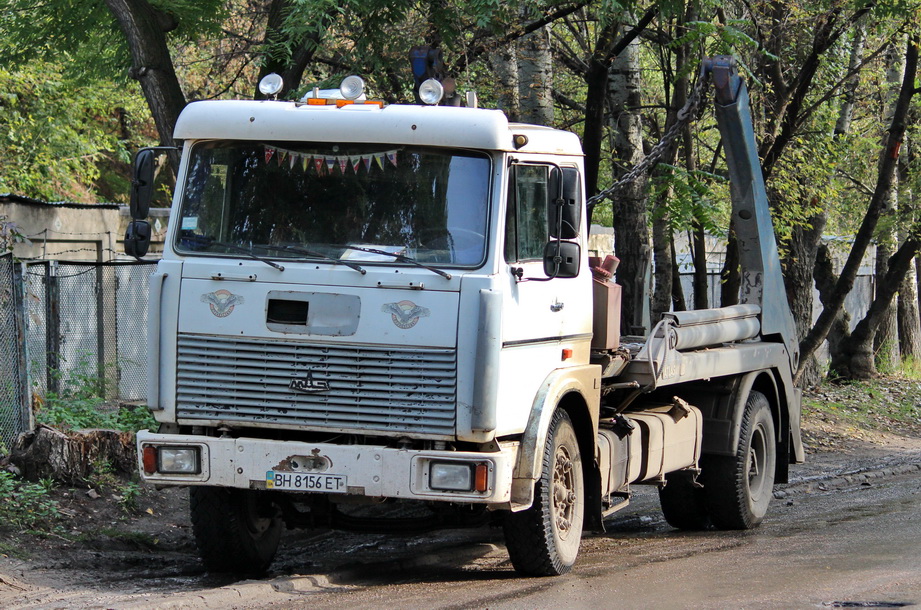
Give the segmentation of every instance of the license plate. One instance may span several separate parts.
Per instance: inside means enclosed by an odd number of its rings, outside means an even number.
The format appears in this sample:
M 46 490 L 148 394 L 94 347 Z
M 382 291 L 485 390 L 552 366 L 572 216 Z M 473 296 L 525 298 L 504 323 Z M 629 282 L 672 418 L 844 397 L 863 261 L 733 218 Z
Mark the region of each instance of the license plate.
M 346 476 L 343 475 L 266 471 L 266 488 L 270 489 L 324 493 L 347 493 Z

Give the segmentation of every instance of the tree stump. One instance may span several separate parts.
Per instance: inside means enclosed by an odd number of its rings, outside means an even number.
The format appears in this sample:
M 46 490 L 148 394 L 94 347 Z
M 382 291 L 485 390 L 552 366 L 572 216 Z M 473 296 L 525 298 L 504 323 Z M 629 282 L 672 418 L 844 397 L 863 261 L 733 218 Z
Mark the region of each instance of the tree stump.
M 65 432 L 40 424 L 33 431 L 22 434 L 16 441 L 8 460 L 16 467 L 24 478 L 31 481 L 48 478 L 67 485 L 83 485 L 105 473 L 128 477 L 137 471 L 137 463 L 134 433 L 111 430 L 94 429 Z

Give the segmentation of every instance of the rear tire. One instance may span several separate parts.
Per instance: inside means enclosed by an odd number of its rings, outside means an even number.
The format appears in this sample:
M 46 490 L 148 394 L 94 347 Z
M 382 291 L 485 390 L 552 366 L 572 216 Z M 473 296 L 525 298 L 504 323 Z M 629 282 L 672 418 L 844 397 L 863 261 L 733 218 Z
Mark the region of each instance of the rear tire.
M 284 525 L 277 505 L 272 502 L 267 492 L 227 488 L 194 486 L 190 488 L 190 510 L 195 542 L 204 565 L 209 572 L 226 572 L 258 576 L 267 570 L 275 556 Z
M 740 430 L 739 445 L 735 456 L 703 456 L 701 479 L 704 485 L 711 520 L 716 528 L 726 530 L 750 529 L 759 525 L 765 516 L 772 497 L 777 455 L 777 445 L 774 422 L 767 398 L 760 392 L 752 391 L 747 399 Z
M 555 576 L 568 572 L 574 564 L 578 554 L 582 533 L 584 506 L 584 486 L 582 466 L 577 439 L 570 418 L 564 410 L 558 409 L 553 416 L 544 449 L 541 476 L 535 486 L 533 504 L 528 510 L 508 514 L 504 521 L 504 533 L 511 562 L 518 573 L 529 576 Z
M 659 496 L 662 512 L 668 524 L 677 529 L 692 531 L 706 530 L 711 524 L 705 490 L 699 486 L 695 486 L 690 473 L 682 471 L 665 474 L 666 484 L 659 489 Z

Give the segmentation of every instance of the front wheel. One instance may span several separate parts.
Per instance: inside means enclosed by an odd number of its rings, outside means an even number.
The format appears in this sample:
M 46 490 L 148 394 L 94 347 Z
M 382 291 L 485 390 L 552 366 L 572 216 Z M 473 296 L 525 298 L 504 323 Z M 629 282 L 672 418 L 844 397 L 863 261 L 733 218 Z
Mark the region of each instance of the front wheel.
M 276 553 L 284 525 L 278 507 L 268 496 L 267 492 L 241 489 L 196 486 L 190 488 L 190 509 L 194 538 L 205 568 L 211 572 L 227 572 L 239 574 L 262 574 L 267 570 Z
M 715 527 L 725 530 L 754 528 L 763 520 L 772 497 L 777 455 L 777 443 L 773 418 L 767 398 L 760 392 L 752 391 L 747 399 L 741 425 L 738 450 L 734 456 L 703 456 L 701 478 L 705 489 L 710 519 Z
M 584 505 L 584 486 L 581 459 L 575 432 L 570 419 L 564 410 L 558 409 L 553 416 L 544 449 L 541 477 L 536 484 L 534 502 L 528 510 L 508 514 L 504 521 L 504 532 L 510 559 L 516 571 L 523 575 L 536 576 L 552 576 L 567 573 L 575 563 L 581 540 Z

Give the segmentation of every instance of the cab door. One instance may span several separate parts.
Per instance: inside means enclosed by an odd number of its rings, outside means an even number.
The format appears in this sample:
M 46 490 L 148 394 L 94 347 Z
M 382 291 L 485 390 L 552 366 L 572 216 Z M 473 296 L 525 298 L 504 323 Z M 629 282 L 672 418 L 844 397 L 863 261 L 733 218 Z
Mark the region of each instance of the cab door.
M 510 165 L 506 198 L 504 237 L 504 263 L 501 270 L 507 287 L 507 297 L 504 301 L 501 364 L 501 376 L 517 382 L 500 384 L 497 434 L 517 432 L 526 422 L 535 396 L 547 375 L 557 368 L 587 362 L 591 337 L 591 296 L 590 275 L 584 262 L 578 278 L 547 278 L 543 261 L 545 247 L 550 239 L 548 224 L 548 204 L 550 200 L 550 174 L 555 164 L 527 161 Z M 573 349 L 573 356 L 564 359 L 563 348 Z M 584 234 L 579 241 L 584 242 Z

